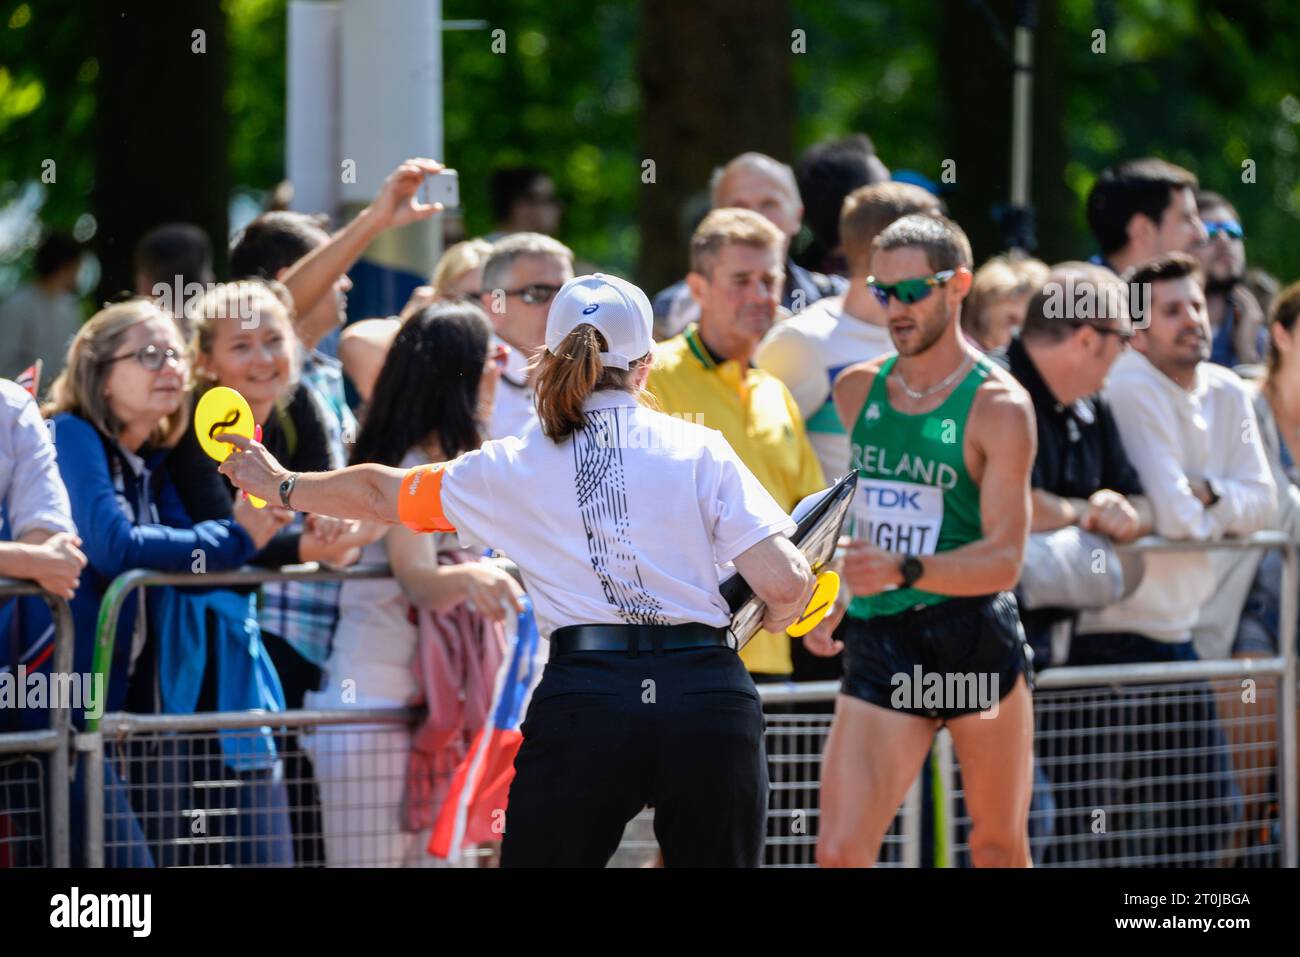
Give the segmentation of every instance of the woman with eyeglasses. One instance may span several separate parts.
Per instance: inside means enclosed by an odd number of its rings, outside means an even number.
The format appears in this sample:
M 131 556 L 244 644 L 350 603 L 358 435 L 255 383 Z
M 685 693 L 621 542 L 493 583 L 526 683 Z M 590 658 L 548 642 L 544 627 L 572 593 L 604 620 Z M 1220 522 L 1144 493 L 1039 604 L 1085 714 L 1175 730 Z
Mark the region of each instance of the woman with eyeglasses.
M 401 526 L 387 526 L 384 538 L 364 548 L 363 562 L 391 565 L 393 579 L 345 582 L 340 596 L 339 617 L 322 691 L 307 696 L 305 707 L 326 709 L 408 707 L 427 697 L 417 677 L 417 649 L 421 633 L 413 609 L 439 616 L 442 631 L 454 631 L 474 649 L 489 638 L 482 630 L 498 616 L 501 601 L 521 594 L 513 579 L 497 565 L 476 560 L 479 552 L 461 550 L 453 535 L 419 535 Z M 409 469 L 450 460 L 481 445 L 506 354 L 493 344 L 491 324 L 476 304 L 440 303 L 422 309 L 401 327 L 377 380 L 372 404 L 352 452 L 351 461 Z M 403 800 L 404 773 L 412 756 L 407 795 L 429 794 L 435 785 L 426 772 L 419 781 L 419 755 L 412 755 L 413 732 L 408 727 L 376 728 L 335 728 L 306 738 L 320 784 L 326 858 L 330 866 L 404 866 L 422 861 L 432 819 L 427 800 Z M 429 700 L 431 710 L 447 714 L 447 702 Z M 363 778 L 356 761 L 359 750 L 368 754 Z
M 175 319 L 143 297 L 106 307 L 84 324 L 69 348 L 65 371 L 54 381 L 44 414 L 50 419 L 61 476 L 67 488 L 73 516 L 88 563 L 71 603 L 75 629 L 74 672 L 87 676 L 93 668 L 97 615 L 107 586 L 122 573 L 139 568 L 173 571 L 191 571 L 200 553 L 211 571 L 239 568 L 271 539 L 284 520 L 281 512 L 254 509 L 242 500 L 227 519 L 193 522 L 161 462 L 188 425 L 188 363 Z M 121 710 L 127 702 L 129 677 L 139 666 L 142 649 L 133 642 L 137 609 L 135 595 L 126 600 L 119 619 L 113 657 L 103 681 L 103 697 L 77 710 L 74 719 L 79 725 L 86 711 L 103 712 Z M 109 855 L 109 863 L 140 865 L 152 862 L 141 840 L 114 841 L 113 829 L 133 819 L 110 814 L 106 840 L 120 847 Z M 79 827 L 82 819 L 74 812 L 74 826 Z

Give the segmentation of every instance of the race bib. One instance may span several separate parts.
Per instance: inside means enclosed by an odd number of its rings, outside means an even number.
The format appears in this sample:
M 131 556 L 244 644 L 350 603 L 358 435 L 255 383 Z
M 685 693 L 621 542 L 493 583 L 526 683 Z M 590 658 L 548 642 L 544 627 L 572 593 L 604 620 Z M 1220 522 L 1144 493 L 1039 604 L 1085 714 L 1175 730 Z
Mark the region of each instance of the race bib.
M 900 554 L 931 555 L 935 553 L 944 516 L 943 490 L 935 486 L 873 478 L 859 478 L 857 491 L 852 504 L 852 527 L 849 533 L 854 540 L 866 540 L 884 550 Z

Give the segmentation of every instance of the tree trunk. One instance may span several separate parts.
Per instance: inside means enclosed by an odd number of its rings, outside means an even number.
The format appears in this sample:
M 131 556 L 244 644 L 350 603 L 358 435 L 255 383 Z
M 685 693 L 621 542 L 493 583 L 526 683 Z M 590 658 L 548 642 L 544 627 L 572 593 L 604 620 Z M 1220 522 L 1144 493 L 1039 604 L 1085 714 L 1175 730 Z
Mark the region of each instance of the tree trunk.
M 92 199 L 98 226 L 96 245 L 102 263 L 101 300 L 133 288 L 132 249 L 143 234 L 158 223 L 176 221 L 195 223 L 207 232 L 212 242 L 217 276 L 225 276 L 229 181 L 226 99 L 227 64 L 226 24 L 219 0 L 191 0 L 182 4 L 165 0 L 96 2 L 91 13 L 99 66 L 97 90 L 96 168 Z
M 955 189 L 947 196 L 950 212 L 970 238 L 977 265 L 1008 246 L 1001 226 L 995 220 L 994 209 L 1010 200 L 1012 106 L 1012 52 L 998 42 L 994 28 L 981 8 L 986 9 L 1003 28 L 1009 48 L 1014 44 L 1016 0 L 987 0 L 980 4 L 945 2 L 938 48 L 948 113 L 944 158 L 955 161 Z M 1077 256 L 1069 247 L 1074 203 L 1063 178 L 1066 158 L 1061 118 L 1064 105 L 1060 78 L 1061 58 L 1057 50 L 1057 0 L 1038 0 L 1035 35 L 1032 109 L 1030 202 L 1036 213 L 1038 247 L 1034 253 L 1049 260 Z
M 694 224 L 685 220 L 687 202 L 706 192 L 713 169 L 743 151 L 757 150 L 786 162 L 791 161 L 793 97 L 790 62 L 792 43 L 788 4 L 783 0 L 754 4 L 738 0 L 641 0 L 642 152 L 640 211 L 641 241 L 639 279 L 650 294 L 683 276 L 687 267 L 689 230 Z M 653 161 L 654 182 L 648 182 L 645 160 Z

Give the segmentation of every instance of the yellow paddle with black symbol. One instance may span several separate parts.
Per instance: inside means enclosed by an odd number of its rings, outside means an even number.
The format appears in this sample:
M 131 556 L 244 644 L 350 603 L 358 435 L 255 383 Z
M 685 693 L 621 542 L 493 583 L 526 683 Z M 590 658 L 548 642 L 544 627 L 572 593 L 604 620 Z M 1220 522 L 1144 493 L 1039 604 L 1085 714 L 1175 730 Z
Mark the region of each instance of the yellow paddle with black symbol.
M 195 408 L 194 423 L 197 440 L 205 453 L 218 462 L 223 462 L 235 448 L 231 445 L 216 438 L 218 434 L 225 432 L 260 441 L 261 431 L 254 421 L 253 413 L 246 399 L 236 390 L 221 385 L 210 389 L 201 397 Z M 266 501 L 252 496 L 247 496 L 251 505 L 257 508 L 266 507 Z
M 834 608 L 840 587 L 840 578 L 836 572 L 827 569 L 818 575 L 812 595 L 801 616 L 785 630 L 790 637 L 802 637 L 808 633 L 827 617 Z

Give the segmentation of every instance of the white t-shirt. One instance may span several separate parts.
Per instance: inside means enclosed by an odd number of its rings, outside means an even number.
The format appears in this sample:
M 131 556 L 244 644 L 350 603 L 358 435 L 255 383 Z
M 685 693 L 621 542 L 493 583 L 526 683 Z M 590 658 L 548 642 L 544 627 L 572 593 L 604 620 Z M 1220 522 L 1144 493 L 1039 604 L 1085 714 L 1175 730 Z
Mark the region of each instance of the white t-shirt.
M 557 445 L 536 428 L 521 437 L 492 441 L 447 465 L 441 483 L 442 508 L 466 547 L 499 549 L 518 565 L 535 607 L 541 635 L 570 624 L 729 624 L 730 613 L 718 589 L 720 567 L 770 535 L 793 533 L 794 523 L 740 461 L 720 432 L 641 407 L 630 393 L 604 390 L 587 399 L 588 426 Z
M 495 337 L 494 344 L 506 344 L 509 349 L 506 368 L 496 387 L 493 411 L 489 428 L 491 438 L 498 439 L 522 435 L 537 423 L 533 387 L 526 377 L 526 372 L 529 356 L 519 349 Z
M 329 658 L 324 667 L 327 677 L 325 688 L 311 696 L 309 707 L 332 708 L 347 707 L 351 702 L 351 695 L 345 698 L 342 682 L 347 679 L 354 681 L 351 691 L 369 701 L 381 701 L 398 707 L 418 701 L 419 689 L 412 667 L 412 660 L 417 648 L 419 632 L 408 616 L 412 604 L 396 578 L 345 581 L 340 589 L 339 614 Z M 389 564 L 385 540 L 381 538 L 362 549 L 361 564 Z M 400 463 L 403 469 L 429 463 L 427 455 L 413 450 Z M 437 534 L 435 544 L 438 551 L 457 547 L 453 535 Z
M 1155 535 L 1176 540 L 1216 540 L 1228 535 L 1244 536 L 1270 526 L 1277 493 L 1258 432 L 1251 399 L 1242 381 L 1232 371 L 1208 362 L 1198 364 L 1194 389 L 1186 391 L 1154 367 L 1139 351 L 1130 349 L 1113 364 L 1105 391 L 1121 440 L 1153 509 Z M 1074 641 L 1084 641 L 1090 633 L 1131 632 L 1171 644 L 1189 640 L 1200 606 L 1214 595 L 1215 581 L 1210 556 L 1204 552 L 1172 552 L 1145 555 L 1145 572 L 1136 590 L 1119 603 L 1080 616 Z M 1212 506 L 1204 507 L 1191 491 L 1190 480 L 1201 477 L 1215 480 L 1222 498 Z
M 832 391 L 834 381 L 845 368 L 895 350 L 887 329 L 843 313 L 843 295 L 818 300 L 771 329 L 756 351 L 755 364 L 781 379 L 790 391 L 805 421 L 810 441 L 829 482 L 838 479 L 850 469 L 849 440 L 833 404 Z

